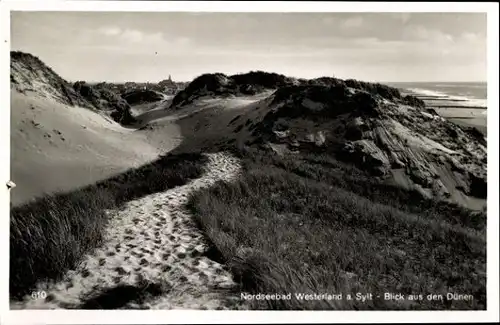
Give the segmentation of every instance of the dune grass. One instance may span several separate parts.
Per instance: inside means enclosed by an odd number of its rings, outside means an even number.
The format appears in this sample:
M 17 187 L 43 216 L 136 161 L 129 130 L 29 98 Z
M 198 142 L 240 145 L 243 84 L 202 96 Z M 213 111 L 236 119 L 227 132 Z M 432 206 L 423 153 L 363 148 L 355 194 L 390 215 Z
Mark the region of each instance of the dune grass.
M 457 206 L 430 201 L 402 189 L 381 184 L 359 170 L 341 163 L 329 155 L 308 154 L 283 157 L 257 149 L 246 148 L 236 151 L 244 163 L 245 171 L 238 182 L 230 184 L 221 182 L 212 187 L 192 194 L 188 206 L 221 258 L 231 269 L 243 292 L 254 293 L 292 293 L 292 300 L 252 300 L 252 308 L 260 309 L 486 309 L 486 274 L 485 213 L 472 212 Z M 294 293 L 343 294 L 343 300 L 298 300 L 293 297 Z M 423 294 L 422 300 L 384 300 L 384 293 Z M 473 301 L 453 301 L 445 299 L 448 292 L 473 295 Z M 356 301 L 356 293 L 373 294 L 373 300 Z M 430 301 L 425 298 L 429 294 L 442 294 L 444 299 L 440 301 Z M 352 300 L 347 300 L 347 293 L 352 293 Z
M 154 193 L 185 184 L 191 179 L 200 177 L 207 159 L 197 152 L 190 154 L 167 155 L 150 164 L 134 169 L 93 185 L 68 193 L 55 194 L 38 199 L 28 204 L 11 209 L 10 234 L 10 294 L 13 299 L 18 299 L 29 293 L 38 280 L 57 280 L 69 269 L 74 267 L 85 253 L 89 252 L 101 243 L 104 229 L 110 215 L 105 211 L 119 208 L 124 202 Z

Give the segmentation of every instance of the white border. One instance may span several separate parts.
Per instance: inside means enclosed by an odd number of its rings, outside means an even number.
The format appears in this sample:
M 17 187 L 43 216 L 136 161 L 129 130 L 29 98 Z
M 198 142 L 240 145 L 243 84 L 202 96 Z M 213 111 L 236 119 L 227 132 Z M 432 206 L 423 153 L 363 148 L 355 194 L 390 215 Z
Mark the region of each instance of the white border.
M 111 1 L 47 0 L 41 1 L 33 0 L 29 1 L 23 0 L 15 1 L 11 0 L 3 1 L 4 5 L 11 10 L 42 11 L 132 11 L 136 12 L 159 11 L 218 12 L 495 12 L 495 4 L 487 3 L 461 2 L 455 2 L 451 4 L 447 2 L 357 2 L 337 1 L 333 2 L 312 1 L 308 2 L 290 1 Z
M 0 98 L 4 100 L 0 129 L 0 146 L 1 182 L 8 180 L 10 172 L 10 83 L 7 78 L 10 73 L 10 10 L 37 11 L 173 11 L 220 12 L 413 12 L 488 12 L 488 18 L 488 199 L 487 256 L 488 260 L 487 297 L 488 311 L 427 311 L 409 312 L 313 311 L 302 312 L 288 311 L 149 311 L 73 311 L 69 310 L 47 311 L 9 311 L 8 300 L 8 274 L 9 238 L 8 233 L 9 221 L 9 200 L 8 193 L 3 186 L 0 192 L 0 203 L 2 211 L 0 230 L 0 256 L 4 257 L 0 279 L 1 305 L 0 324 L 155 324 L 168 323 L 177 324 L 258 322 L 275 323 L 328 323 L 337 322 L 348 323 L 385 322 L 389 323 L 400 322 L 418 323 L 442 321 L 459 323 L 464 322 L 499 322 L 499 291 L 498 270 L 499 242 L 498 167 L 499 129 L 498 124 L 499 102 L 498 97 L 499 27 L 498 3 L 436 3 L 372 2 L 364 3 L 342 2 L 220 2 L 182 1 L 147 2 L 117 1 L 113 2 L 101 1 L 24 1 L 8 2 L 2 1 L 0 5 L 0 25 L 2 48 L 0 55 L 0 68 L 2 72 L 0 82 Z
M 4 323 L 5 312 L 9 307 L 8 303 L 9 297 L 9 284 L 8 280 L 9 268 L 9 239 L 10 195 L 4 183 L 10 179 L 10 85 L 8 85 L 7 78 L 10 74 L 10 12 L 5 7 L 5 3 L 0 3 L 0 30 L 1 34 L 0 41 L 0 99 L 4 103 L 0 107 L 1 111 L 0 124 L 0 192 L 0 255 L 6 260 L 0 268 L 0 323 Z
M 496 322 L 499 322 L 499 256 L 499 197 L 499 129 L 499 33 L 499 5 L 495 2 L 494 11 L 489 11 L 487 17 L 487 67 L 488 73 L 487 96 L 487 107 L 489 107 L 487 120 L 488 124 L 487 130 L 488 148 L 488 164 L 487 168 L 488 174 L 488 192 L 487 209 L 488 213 L 487 224 L 487 302 L 488 310 L 496 308 Z

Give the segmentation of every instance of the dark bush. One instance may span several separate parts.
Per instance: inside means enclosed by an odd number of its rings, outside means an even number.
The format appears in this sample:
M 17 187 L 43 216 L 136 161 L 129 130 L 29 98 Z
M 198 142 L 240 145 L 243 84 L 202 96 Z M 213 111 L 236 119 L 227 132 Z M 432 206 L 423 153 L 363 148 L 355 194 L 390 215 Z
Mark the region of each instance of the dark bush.
M 228 77 L 233 80 L 237 85 L 249 84 L 254 86 L 258 88 L 264 88 L 271 89 L 286 86 L 291 84 L 291 79 L 283 75 L 275 73 L 271 73 L 260 71 L 253 71 L 243 74 L 238 74 Z
M 163 95 L 155 91 L 149 90 L 145 89 L 147 90 L 136 90 L 128 92 L 122 95 L 122 98 L 130 105 L 135 105 L 145 103 L 149 103 L 159 101 L 163 99 Z
M 421 108 L 425 108 L 425 102 L 422 100 L 416 97 L 411 95 L 404 96 L 403 101 L 403 102 L 411 106 Z
M 377 114 L 377 104 L 372 95 L 367 93 L 359 92 L 351 94 L 346 86 L 339 83 L 338 85 L 330 86 L 294 86 L 282 87 L 274 93 L 272 104 L 277 104 L 285 102 L 288 103 L 277 110 L 276 117 L 282 116 L 286 116 L 291 118 L 302 117 L 306 118 L 311 117 L 321 117 L 332 118 L 342 114 L 359 111 L 363 113 L 373 115 Z M 304 99 L 323 104 L 325 108 L 321 110 L 312 110 L 302 104 Z
M 347 86 L 353 88 L 366 91 L 374 95 L 378 95 L 388 100 L 401 99 L 401 94 L 397 88 L 392 87 L 378 83 L 373 83 L 365 82 L 353 79 L 348 79 L 344 81 Z
M 78 81 L 73 84 L 74 90 L 93 105 L 96 109 L 104 111 L 111 111 L 110 115 L 115 121 L 124 125 L 129 125 L 135 122 L 135 120 L 130 112 L 130 105 L 119 95 L 107 88 L 102 84 L 94 86 L 90 85 L 84 81 Z
M 190 103 L 197 98 L 211 94 L 214 95 L 222 95 L 229 94 L 237 89 L 236 85 L 232 79 L 221 73 L 215 73 L 211 74 L 204 74 L 196 78 L 183 90 L 178 93 L 172 100 L 172 107 L 185 105 Z

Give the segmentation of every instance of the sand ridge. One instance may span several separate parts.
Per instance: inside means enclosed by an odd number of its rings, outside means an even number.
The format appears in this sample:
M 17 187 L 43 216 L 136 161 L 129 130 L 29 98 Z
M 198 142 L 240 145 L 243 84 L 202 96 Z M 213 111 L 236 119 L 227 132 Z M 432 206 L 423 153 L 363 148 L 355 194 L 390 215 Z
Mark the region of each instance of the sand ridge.
M 201 232 L 194 224 L 190 215 L 183 207 L 187 202 L 189 194 L 194 190 L 211 185 L 218 181 L 230 181 L 238 175 L 241 167 L 238 160 L 226 153 L 207 154 L 209 161 L 202 177 L 191 181 L 185 185 L 128 202 L 120 211 L 108 211 L 114 214 L 107 229 L 103 246 L 86 256 L 77 268 L 68 272 L 62 281 L 54 284 L 40 283 L 35 291 L 44 291 L 47 295 L 46 299 L 34 299 L 29 295 L 20 303 L 13 303 L 10 309 L 39 309 L 82 308 L 85 299 L 97 296 L 105 290 L 122 285 L 137 286 L 145 281 L 161 284 L 169 288 L 169 292 L 153 299 L 141 302 L 131 301 L 120 307 L 125 308 L 178 309 L 236 309 L 240 304 L 240 300 L 236 293 L 229 294 L 230 288 L 234 289 L 236 285 L 230 273 L 220 264 L 202 255 L 208 248 Z

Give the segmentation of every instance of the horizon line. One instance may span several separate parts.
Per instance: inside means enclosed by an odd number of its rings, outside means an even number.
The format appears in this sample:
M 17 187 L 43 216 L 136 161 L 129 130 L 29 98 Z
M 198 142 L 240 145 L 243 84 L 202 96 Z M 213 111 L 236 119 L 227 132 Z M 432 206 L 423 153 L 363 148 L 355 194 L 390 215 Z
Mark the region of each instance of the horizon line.
M 310 78 L 302 77 L 292 77 L 293 78 L 310 80 L 320 78 L 334 78 L 342 80 L 353 79 L 360 81 L 374 83 L 415 83 L 487 83 L 487 80 L 462 80 L 458 81 L 454 80 L 423 80 L 413 81 L 409 80 L 401 81 L 370 80 L 351 77 L 346 78 L 326 76 L 319 76 Z M 130 82 L 139 83 L 158 83 L 169 78 L 167 78 L 155 81 L 147 80 L 120 80 L 122 81 L 114 80 L 74 80 L 67 79 L 68 82 L 84 81 L 90 83 L 111 83 L 118 84 Z M 189 80 L 177 80 L 173 78 L 172 79 L 173 82 L 188 83 L 194 80 L 200 76 L 206 74 L 212 74 L 217 72 L 205 72 L 207 73 L 202 73 L 195 77 Z M 259 70 L 251 70 L 248 72 L 255 71 L 261 71 Z M 262 71 L 268 73 L 275 73 L 273 72 Z M 287 77 L 290 77 L 285 74 L 281 74 Z M 235 74 L 231 74 L 227 76 L 234 75 Z
M 335 78 L 343 80 L 352 79 L 365 82 L 386 84 L 390 83 L 394 84 L 399 83 L 487 83 L 487 80 L 470 80 L 450 81 L 438 80 L 440 81 L 426 80 L 422 80 L 418 81 L 412 80 L 397 81 L 379 80 L 372 80 L 353 77 L 338 77 L 333 73 L 329 75 L 324 75 L 312 77 L 301 77 L 289 75 L 284 73 L 269 71 L 258 69 L 251 69 L 245 72 L 232 73 L 227 74 L 220 71 L 208 72 L 204 72 L 188 80 L 171 80 L 175 82 L 188 83 L 194 80 L 200 76 L 206 74 L 222 73 L 228 76 L 260 71 L 268 73 L 274 73 L 297 79 L 301 79 L 310 80 L 318 78 Z M 13 49 L 11 46 L 9 54 L 12 63 L 12 52 L 21 52 L 21 53 L 33 56 L 40 60 L 43 64 L 52 69 L 61 77 L 69 82 L 73 83 L 77 81 L 84 81 L 90 83 L 113 83 L 117 84 L 129 82 L 142 83 L 159 83 L 159 82 L 167 79 L 166 77 L 157 81 L 145 80 L 126 80 L 122 81 L 112 80 L 84 80 L 82 79 L 72 80 L 62 76 L 56 71 L 44 60 L 38 55 L 32 52 L 21 49 Z

